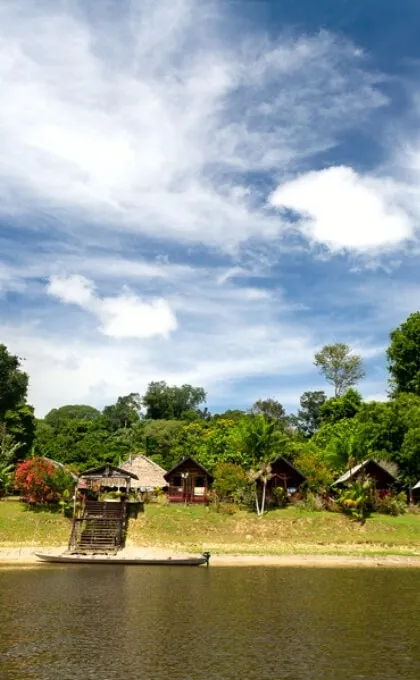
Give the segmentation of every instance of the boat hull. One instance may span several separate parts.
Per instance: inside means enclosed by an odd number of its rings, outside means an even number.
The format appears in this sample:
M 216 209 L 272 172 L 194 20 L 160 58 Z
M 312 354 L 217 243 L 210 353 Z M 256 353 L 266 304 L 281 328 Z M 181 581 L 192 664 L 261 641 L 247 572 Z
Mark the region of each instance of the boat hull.
M 48 555 L 35 553 L 36 557 L 41 561 L 45 563 L 66 564 L 114 565 L 133 566 L 200 566 L 209 564 L 209 557 L 191 558 L 144 559 L 109 557 L 97 557 L 82 555 Z

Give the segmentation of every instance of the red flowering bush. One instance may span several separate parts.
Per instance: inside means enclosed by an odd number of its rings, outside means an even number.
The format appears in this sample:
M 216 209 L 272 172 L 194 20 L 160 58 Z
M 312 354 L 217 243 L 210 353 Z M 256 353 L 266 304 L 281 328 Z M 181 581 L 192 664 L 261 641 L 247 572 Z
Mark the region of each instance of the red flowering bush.
M 67 475 L 62 469 L 57 468 L 49 461 L 40 457 L 27 460 L 18 465 L 15 475 L 15 487 L 19 490 L 22 497 L 26 502 L 33 504 L 57 503 L 66 489 L 70 490 L 73 484 L 71 476 Z

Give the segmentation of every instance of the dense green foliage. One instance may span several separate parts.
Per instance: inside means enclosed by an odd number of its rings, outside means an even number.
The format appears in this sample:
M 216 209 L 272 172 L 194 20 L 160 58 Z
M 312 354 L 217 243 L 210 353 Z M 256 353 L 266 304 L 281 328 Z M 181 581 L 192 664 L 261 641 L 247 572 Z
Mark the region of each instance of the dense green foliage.
M 12 475 L 17 459 L 26 457 L 30 452 L 34 441 L 35 431 L 33 408 L 26 401 L 28 382 L 28 376 L 21 368 L 21 361 L 17 356 L 10 354 L 4 345 L 0 345 L 0 496 L 5 494 L 12 487 Z
M 175 386 L 169 386 L 163 381 L 158 382 L 151 382 L 142 400 L 142 404 L 146 407 L 146 417 L 154 420 L 161 419 L 169 420 L 174 419 L 193 419 L 204 415 L 197 409 L 201 404 L 206 401 L 206 393 L 203 388 L 189 385 Z
M 407 489 L 420 479 L 420 394 L 418 389 L 420 370 L 420 313 L 416 313 L 392 333 L 388 355 L 393 393 L 386 402 L 363 402 L 361 395 L 352 387 L 364 374 L 361 360 L 346 344 L 327 345 L 315 356 L 315 362 L 335 389 L 335 396 L 329 399 L 323 391 L 307 391 L 302 394 L 297 415 L 287 414 L 282 404 L 272 398 L 260 399 L 246 411 L 232 409 L 213 415 L 201 408 L 206 399 L 204 388 L 189 385 L 171 386 L 162 381 L 150 383 L 143 396 L 133 392 L 104 407 L 102 411 L 85 404 L 62 405 L 53 409 L 42 419 L 34 420 L 32 408 L 26 403 L 28 376 L 22 371 L 19 359 L 0 346 L 0 428 L 2 444 L 0 448 L 0 493 L 9 483 L 10 465 L 30 456 L 46 457 L 66 464 L 78 472 L 104 462 L 121 463 L 131 454 L 143 452 L 165 468 L 170 469 L 185 456 L 192 456 L 211 471 L 223 471 L 226 477 L 240 469 L 248 473 L 252 469 L 261 476 L 265 465 L 281 454 L 290 460 L 307 476 L 309 489 L 317 494 L 329 488 L 334 479 L 351 465 L 370 457 L 397 465 L 401 489 Z
M 387 355 L 392 386 L 396 392 L 406 392 L 416 394 L 420 396 L 420 312 L 416 312 L 408 317 L 409 318 L 390 334 L 391 343 L 387 351 Z

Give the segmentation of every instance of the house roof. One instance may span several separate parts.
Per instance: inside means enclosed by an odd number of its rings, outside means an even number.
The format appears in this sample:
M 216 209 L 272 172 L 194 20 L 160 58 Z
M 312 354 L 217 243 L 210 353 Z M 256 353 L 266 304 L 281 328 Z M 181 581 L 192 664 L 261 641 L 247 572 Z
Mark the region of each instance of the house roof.
M 345 473 L 338 478 L 332 485 L 333 486 L 344 483 L 349 480 L 353 477 L 361 470 L 365 468 L 368 463 L 371 463 L 377 466 L 384 472 L 392 479 L 394 480 L 397 478 L 392 474 L 382 465 L 378 462 L 372 459 L 366 459 L 366 460 L 355 466 L 351 468 Z
M 419 481 L 414 485 L 413 489 L 420 489 L 420 481 Z
M 121 465 L 121 468 L 126 471 L 133 473 L 137 476 L 137 479 L 132 481 L 131 488 L 151 489 L 160 488 L 167 486 L 164 476 L 166 472 L 163 468 L 143 454 L 137 454 Z
M 306 476 L 299 470 L 287 459 L 283 456 L 279 456 L 271 462 L 271 466 L 280 461 L 282 461 L 283 462 L 293 470 L 300 476 L 301 476 L 302 480 L 306 480 Z
M 50 463 L 55 467 L 61 469 L 73 478 L 73 480 L 77 482 L 78 480 L 78 476 L 70 470 L 69 470 L 67 466 L 60 462 L 51 459 L 46 457 L 43 457 L 43 459 Z
M 193 457 L 189 456 L 180 461 L 180 462 L 167 472 L 164 476 L 165 480 L 168 480 L 168 477 L 181 466 L 187 462 L 189 461 L 191 462 L 201 469 L 202 473 L 203 472 L 212 482 L 214 478 L 212 474 L 204 468 L 201 464 L 196 461 Z
M 105 478 L 120 477 L 127 478 L 138 479 L 136 475 L 131 472 L 116 466 L 110 464 L 106 464 L 83 472 L 80 476 L 81 479 L 86 478 Z

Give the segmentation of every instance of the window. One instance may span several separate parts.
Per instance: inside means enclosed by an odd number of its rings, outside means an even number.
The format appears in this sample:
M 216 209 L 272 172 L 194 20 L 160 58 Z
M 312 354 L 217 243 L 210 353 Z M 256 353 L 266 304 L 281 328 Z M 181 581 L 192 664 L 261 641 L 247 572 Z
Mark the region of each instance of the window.
M 202 476 L 197 476 L 195 480 L 195 486 L 198 487 L 204 487 L 205 485 L 205 478 Z
M 181 487 L 182 485 L 182 481 L 181 476 L 177 475 L 172 478 L 172 485 L 176 487 Z

